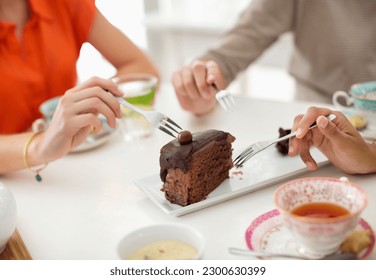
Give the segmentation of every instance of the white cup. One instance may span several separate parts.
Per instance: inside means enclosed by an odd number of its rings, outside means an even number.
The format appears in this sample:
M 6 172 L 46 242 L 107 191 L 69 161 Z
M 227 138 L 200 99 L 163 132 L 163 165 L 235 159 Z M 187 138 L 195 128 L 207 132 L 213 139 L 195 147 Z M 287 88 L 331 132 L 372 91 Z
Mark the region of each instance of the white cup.
M 17 213 L 16 202 L 14 197 L 11 192 L 4 184 L 0 183 L 0 252 L 1 254 L 4 250 L 8 241 L 12 235 L 15 229 L 16 225 L 17 217 Z

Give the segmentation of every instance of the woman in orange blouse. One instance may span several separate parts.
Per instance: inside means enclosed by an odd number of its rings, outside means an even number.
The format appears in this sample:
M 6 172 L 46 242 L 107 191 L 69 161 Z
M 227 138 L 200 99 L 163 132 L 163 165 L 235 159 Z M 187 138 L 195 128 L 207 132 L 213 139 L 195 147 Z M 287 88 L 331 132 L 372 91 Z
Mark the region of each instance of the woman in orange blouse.
M 87 42 L 94 46 L 117 70 L 117 74 L 126 73 L 145 72 L 158 76 L 158 72 L 148 57 L 122 33 L 110 23 L 106 19 L 95 6 L 94 0 L 0 0 L 0 75 L 1 79 L 0 98 L 0 166 L 0 174 L 27 167 L 37 166 L 60 158 L 82 142 L 91 130 L 100 131 L 102 124 L 97 115 L 102 113 L 111 127 L 115 126 L 116 118 L 120 117 L 120 107 L 111 94 L 120 95 L 116 85 L 110 80 L 94 78 L 77 86 L 76 64 L 82 44 Z M 37 135 L 27 132 L 35 119 L 41 117 L 38 108 L 44 100 L 63 95 L 51 123 L 46 131 Z

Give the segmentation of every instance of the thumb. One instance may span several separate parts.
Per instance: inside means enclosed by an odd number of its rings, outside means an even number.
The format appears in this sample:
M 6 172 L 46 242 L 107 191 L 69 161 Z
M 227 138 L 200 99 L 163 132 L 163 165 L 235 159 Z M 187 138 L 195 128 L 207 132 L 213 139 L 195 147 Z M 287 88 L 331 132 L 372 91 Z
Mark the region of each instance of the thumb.
M 218 65 L 215 61 L 209 61 L 206 63 L 207 73 L 207 83 L 210 84 L 216 84 L 217 87 L 222 87 L 223 85 L 222 81 L 221 80 L 221 71 Z
M 327 118 L 323 116 L 319 116 L 317 119 L 317 125 L 321 133 L 329 139 L 330 141 L 335 142 L 340 140 L 342 136 L 342 134 L 341 132 L 335 124 L 327 119 Z

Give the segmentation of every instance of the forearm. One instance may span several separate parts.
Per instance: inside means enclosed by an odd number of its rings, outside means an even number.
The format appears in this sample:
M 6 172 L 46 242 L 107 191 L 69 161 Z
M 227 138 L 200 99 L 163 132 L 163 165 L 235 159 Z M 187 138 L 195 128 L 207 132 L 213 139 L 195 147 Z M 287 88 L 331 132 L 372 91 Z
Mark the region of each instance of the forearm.
M 144 55 L 140 55 L 138 58 L 134 58 L 133 60 L 125 62 L 121 64 L 116 67 L 117 71 L 116 75 L 118 76 L 122 74 L 137 73 L 147 73 L 156 76 L 159 81 L 160 76 L 159 72 L 153 63 L 145 53 Z
M 122 74 L 137 73 L 147 73 L 155 76 L 159 78 L 159 72 L 156 67 L 154 63 L 149 56 L 149 55 L 139 48 L 119 31 L 115 29 L 113 32 L 113 40 L 117 42 L 116 44 L 116 48 L 113 48 L 111 53 L 106 57 L 116 69 L 118 75 Z M 124 55 L 125 52 L 128 55 Z
M 21 133 L 23 134 L 11 135 L 0 135 L 0 175 L 8 173 L 14 171 L 26 168 L 24 161 L 24 156 L 23 156 L 26 143 L 29 140 L 33 133 Z M 27 150 L 26 157 L 27 162 L 30 167 L 38 165 L 44 163 L 38 152 L 38 141 L 39 135 L 37 135 L 30 143 Z
M 136 73 L 147 73 L 155 76 L 159 79 L 159 72 L 156 66 L 148 54 L 141 49 L 137 46 L 130 40 L 126 37 L 118 30 L 114 28 L 112 38 L 116 43 L 117 47 L 112 50 L 108 57 L 109 60 L 117 70 L 117 75 L 123 74 Z M 128 55 L 124 55 L 125 52 Z
M 290 30 L 292 26 L 293 1 L 256 0 L 254 0 L 241 15 L 235 26 L 221 36 L 219 43 L 200 56 L 199 59 L 204 60 L 215 60 L 220 66 L 228 83 L 232 81 L 238 73 L 245 69 L 255 60 L 272 44 L 277 40 L 280 35 Z
M 149 56 L 145 53 L 117 28 L 112 25 L 98 10 L 93 23 L 92 29 L 89 35 L 88 42 L 92 44 L 117 70 L 117 74 L 136 73 L 148 73 L 157 76 L 159 79 L 159 72 Z

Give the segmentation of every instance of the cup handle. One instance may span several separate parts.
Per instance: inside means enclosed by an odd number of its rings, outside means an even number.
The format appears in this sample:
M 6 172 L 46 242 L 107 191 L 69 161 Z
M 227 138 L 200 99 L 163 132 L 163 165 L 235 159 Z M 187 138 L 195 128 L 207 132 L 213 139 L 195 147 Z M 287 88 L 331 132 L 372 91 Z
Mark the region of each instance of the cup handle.
M 32 124 L 32 131 L 35 132 L 45 131 L 47 128 L 47 123 L 44 119 L 40 118 L 38 119 L 36 119 Z
M 353 98 L 350 96 L 349 96 L 347 92 L 342 91 L 338 91 L 334 93 L 332 97 L 332 101 L 335 107 L 343 111 L 353 110 L 354 109 L 353 104 Z M 339 100 L 340 98 L 344 98 L 346 102 L 346 106 L 344 106 L 338 102 L 338 98 Z

